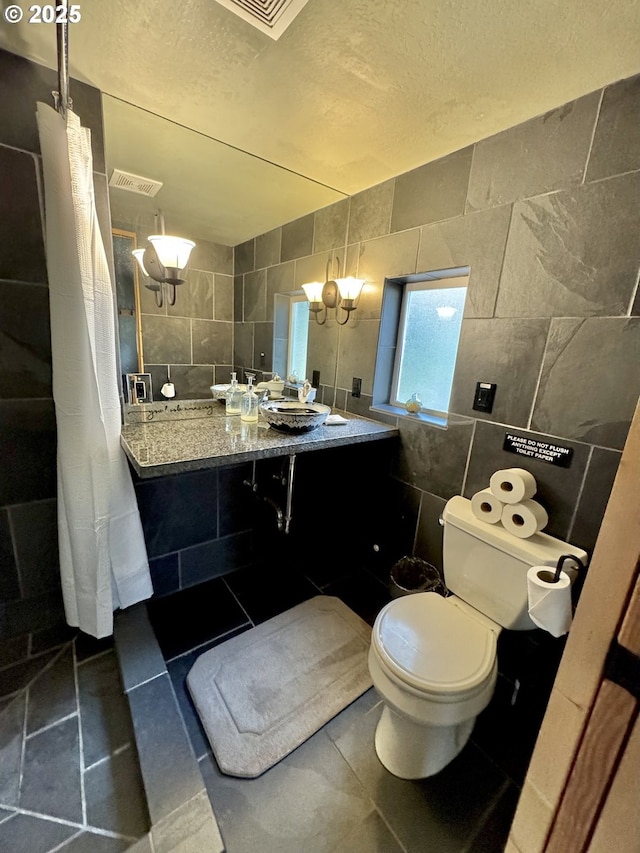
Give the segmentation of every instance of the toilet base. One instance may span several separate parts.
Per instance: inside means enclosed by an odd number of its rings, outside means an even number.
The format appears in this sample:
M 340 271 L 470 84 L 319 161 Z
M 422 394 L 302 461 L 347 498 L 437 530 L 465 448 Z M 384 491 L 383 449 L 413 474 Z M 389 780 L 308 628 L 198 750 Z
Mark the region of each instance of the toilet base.
M 421 725 L 397 714 L 385 704 L 375 734 L 375 747 L 377 755 L 384 767 L 395 776 L 405 779 L 417 779 L 426 778 L 437 773 L 453 760 L 467 743 L 475 722 L 475 717 L 452 726 Z

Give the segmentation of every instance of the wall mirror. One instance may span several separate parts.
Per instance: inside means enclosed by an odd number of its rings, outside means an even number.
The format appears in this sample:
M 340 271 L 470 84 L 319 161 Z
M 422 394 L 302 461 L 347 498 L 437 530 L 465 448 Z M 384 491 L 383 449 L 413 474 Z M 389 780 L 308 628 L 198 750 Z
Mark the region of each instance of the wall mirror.
M 108 178 L 114 168 L 162 182 L 162 186 L 154 198 L 110 187 L 110 199 L 113 223 L 128 223 L 130 230 L 138 232 L 152 226 L 154 211 L 161 209 L 164 214 L 167 232 L 229 246 L 234 246 L 346 197 L 343 193 L 232 146 L 108 95 L 102 94 Z
M 113 228 L 112 233 L 114 264 L 121 375 L 144 372 L 144 354 L 142 336 L 138 271 L 132 252 L 137 246 L 137 238 L 134 232 Z
M 149 307 L 145 292 L 138 290 L 136 268 L 129 269 L 130 250 L 155 231 L 154 212 L 162 210 L 167 232 L 192 239 L 198 244 L 203 243 L 234 246 L 347 197 L 343 193 L 113 97 L 103 94 L 106 157 L 108 179 L 114 168 L 159 181 L 163 184 L 155 197 L 148 197 L 113 187 L 109 188 L 112 224 L 120 242 L 114 244 L 116 262 L 124 277 L 122 288 L 129 296 L 118 297 L 121 344 L 122 373 L 143 370 L 144 323 L 140 324 L 140 312 L 156 311 Z M 268 371 L 281 369 L 266 360 L 255 366 Z M 151 349 L 146 362 L 155 363 L 155 354 Z M 155 375 L 154 386 L 167 379 Z M 134 276 L 133 299 L 130 278 Z M 133 348 L 137 347 L 137 363 Z

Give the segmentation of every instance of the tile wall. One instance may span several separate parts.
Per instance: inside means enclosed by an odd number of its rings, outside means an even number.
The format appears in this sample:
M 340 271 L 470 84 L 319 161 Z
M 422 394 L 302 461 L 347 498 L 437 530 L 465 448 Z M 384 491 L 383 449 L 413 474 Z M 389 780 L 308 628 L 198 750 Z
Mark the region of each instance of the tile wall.
M 640 388 L 640 76 L 619 82 L 436 161 L 431 162 L 236 247 L 234 365 L 258 368 L 271 356 L 274 293 L 298 290 L 305 281 L 323 280 L 328 257 L 338 255 L 344 272 L 367 280 L 358 308 L 348 326 L 310 324 L 308 372 L 319 369 L 322 401 L 367 417 L 389 419 L 370 411 L 384 278 L 469 265 L 471 275 L 450 407 L 459 417 L 445 430 L 407 418 L 398 419 L 400 438 L 394 457 L 384 524 L 362 525 L 357 532 L 370 565 L 382 579 L 398 553 L 415 554 L 442 568 L 442 530 L 437 521 L 448 498 L 458 493 L 469 497 L 487 485 L 494 470 L 517 466 L 527 467 L 539 482 L 537 498 L 549 511 L 548 533 L 591 551 L 595 543 Z M 565 642 L 539 630 L 521 635 L 506 631 L 500 638 L 498 656 L 500 675 L 494 700 L 475 736 L 497 762 L 510 762 L 495 734 L 507 727 L 518 731 L 525 755 L 531 753 Z M 506 429 L 515 434 L 546 441 L 549 437 L 574 451 L 569 469 L 527 460 L 502 450 Z M 471 409 L 476 381 L 497 383 L 494 411 L 487 415 Z M 350 395 L 352 377 L 362 378 L 362 397 Z
M 134 480 L 147 548 L 154 591 L 156 595 L 165 595 L 251 563 L 252 558 L 251 512 L 252 508 L 251 493 L 242 481 L 251 478 L 251 465 L 247 464 L 144 480 Z
M 446 431 L 402 419 L 400 426 L 403 439 L 394 465 L 396 509 L 385 545 L 389 556 L 398 549 L 398 530 L 402 530 L 401 552 L 414 552 L 439 566 L 441 532 L 436 521 L 451 494 L 470 494 L 486 485 L 493 470 L 518 464 L 520 459 L 501 450 L 505 429 L 539 439 L 552 436 L 574 450 L 571 469 L 558 469 L 540 462 L 530 463 L 539 484 L 538 498 L 550 512 L 549 533 L 589 549 L 593 547 L 640 386 L 640 297 L 636 294 L 640 254 L 640 144 L 634 144 L 640 109 L 640 83 L 638 77 L 620 82 L 439 160 L 425 165 L 235 247 L 232 264 L 229 247 L 205 245 L 194 250 L 190 283 L 180 290 L 176 307 L 157 310 L 151 293 L 143 289 L 143 333 L 146 363 L 157 389 L 166 379 L 168 365 L 180 397 L 208 397 L 211 381 L 226 381 L 230 368 L 270 369 L 272 363 L 274 294 L 298 289 L 304 281 L 323 277 L 328 257 L 335 253 L 350 272 L 368 280 L 357 312 L 347 327 L 310 325 L 310 370 L 320 370 L 323 401 L 369 417 L 378 334 L 384 277 L 470 264 L 471 281 L 452 396 L 451 410 L 467 419 Z M 498 383 L 494 412 L 488 416 L 471 410 L 472 393 L 478 380 Z M 163 560 L 163 572 L 174 586 L 178 575 L 174 559 Z M 350 397 L 352 376 L 362 378 L 362 397 Z M 232 305 L 229 274 L 235 272 Z
M 640 297 L 637 290 L 640 265 L 640 77 L 633 77 L 582 98 L 244 243 L 235 249 L 235 365 L 258 368 L 270 359 L 274 294 L 299 289 L 303 282 L 323 278 L 328 257 L 337 254 L 346 272 L 367 280 L 357 311 L 347 326 L 310 324 L 308 371 L 319 370 L 323 402 L 375 419 L 370 409 L 384 278 L 469 264 L 471 275 L 450 407 L 462 419 L 445 431 L 410 419 L 400 419 L 401 443 L 393 466 L 398 509 L 389 522 L 390 540 L 397 539 L 401 521 L 405 548 L 439 565 L 441 532 L 436 522 L 448 497 L 485 488 L 494 470 L 521 464 L 521 458 L 501 450 L 506 430 L 545 441 L 549 436 L 574 450 L 572 464 L 567 470 L 536 461 L 527 464 L 539 482 L 538 498 L 550 512 L 549 533 L 588 549 L 593 547 L 640 388 Z M 476 381 L 497 382 L 495 405 L 491 415 L 472 410 Z M 362 378 L 362 397 L 349 394 L 353 376 Z
M 187 281 L 177 288 L 176 305 L 158 308 L 154 295 L 140 280 L 140 296 L 144 367 L 152 376 L 152 383 L 155 400 L 161 399 L 160 390 L 170 374 L 176 393 L 176 399 L 194 399 L 211 397 L 210 385 L 229 381 L 232 362 L 233 316 L 233 248 L 197 239 L 191 255 Z M 113 227 L 136 233 L 138 246 L 145 246 L 148 235 L 156 232 L 157 228 L 152 215 L 141 214 L 135 223 L 114 220 Z M 166 232 L 188 237 L 192 236 L 171 228 L 172 223 L 166 222 Z
M 64 621 L 58 570 L 56 504 L 55 416 L 52 397 L 48 289 L 43 236 L 43 206 L 40 150 L 35 113 L 38 100 L 52 106 L 51 91 L 57 88 L 57 73 L 0 50 L 0 175 L 2 183 L 0 194 L 0 444 L 3 454 L 0 482 L 0 668 L 29 657 L 35 660 L 44 651 L 70 637 Z M 97 206 L 103 234 L 110 235 L 109 209 L 103 146 L 102 113 L 100 91 L 72 79 L 69 90 L 84 124 L 91 129 Z

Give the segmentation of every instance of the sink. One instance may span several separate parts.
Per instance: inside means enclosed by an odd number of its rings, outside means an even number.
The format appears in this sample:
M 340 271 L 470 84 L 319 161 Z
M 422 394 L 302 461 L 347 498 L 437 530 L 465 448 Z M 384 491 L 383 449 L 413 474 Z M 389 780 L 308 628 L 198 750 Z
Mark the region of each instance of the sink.
M 271 427 L 279 431 L 291 433 L 302 433 L 311 431 L 323 425 L 331 411 L 331 407 L 318 403 L 303 403 L 296 401 L 271 401 L 260 404 L 259 409 L 265 419 Z

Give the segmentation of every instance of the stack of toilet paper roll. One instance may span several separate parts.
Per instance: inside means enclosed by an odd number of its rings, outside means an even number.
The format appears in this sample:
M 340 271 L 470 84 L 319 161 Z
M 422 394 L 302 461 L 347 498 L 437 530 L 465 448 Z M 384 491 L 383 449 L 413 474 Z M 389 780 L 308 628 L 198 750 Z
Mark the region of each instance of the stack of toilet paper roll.
M 547 511 L 533 499 L 537 489 L 536 481 L 532 474 L 522 468 L 511 468 L 497 471 L 491 476 L 489 487 L 474 494 L 471 500 L 472 511 L 477 518 L 492 524 L 501 523 L 507 531 L 520 538 L 529 538 L 545 528 L 548 522 Z

